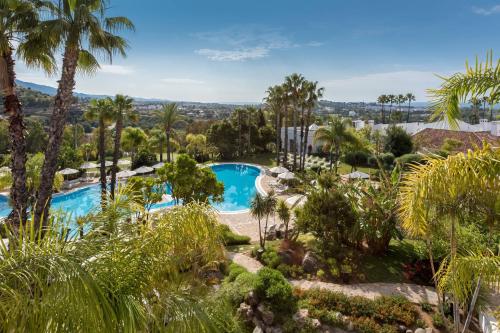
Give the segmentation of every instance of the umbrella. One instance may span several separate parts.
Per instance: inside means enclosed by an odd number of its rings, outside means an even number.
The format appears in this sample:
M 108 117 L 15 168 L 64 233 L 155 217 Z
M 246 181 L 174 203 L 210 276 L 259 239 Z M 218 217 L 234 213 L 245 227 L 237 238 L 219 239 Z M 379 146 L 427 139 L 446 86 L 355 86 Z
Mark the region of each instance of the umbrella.
M 117 164 L 120 165 L 131 165 L 131 161 L 130 160 L 120 159 Z
M 284 172 L 286 173 L 282 173 L 278 175 L 279 180 L 280 179 L 287 180 L 291 180 L 295 178 L 295 177 L 294 173 L 290 172 Z
M 287 168 L 279 166 L 275 167 L 274 167 L 270 169 L 270 172 L 274 174 L 280 174 L 290 171 Z
M 136 172 L 128 170 L 123 171 L 119 172 L 116 174 L 117 178 L 128 178 L 133 176 L 136 175 Z
M 155 170 L 152 168 L 147 166 L 143 166 L 139 168 L 134 170 L 133 171 L 138 174 L 145 174 L 153 172 Z
M 69 168 L 65 168 L 67 169 L 64 169 L 58 172 L 62 175 L 70 175 L 77 174 L 81 171 L 75 169 Z
M 94 169 L 98 168 L 98 165 L 94 163 L 90 162 L 85 162 L 87 163 L 83 163 L 80 167 L 80 169 Z
M 342 176 L 349 179 L 368 179 L 371 177 L 367 174 L 362 172 L 356 171 L 355 172 L 348 174 Z
M 162 168 L 165 164 L 166 163 L 161 162 L 159 163 L 158 163 L 152 166 L 153 169 L 158 169 Z

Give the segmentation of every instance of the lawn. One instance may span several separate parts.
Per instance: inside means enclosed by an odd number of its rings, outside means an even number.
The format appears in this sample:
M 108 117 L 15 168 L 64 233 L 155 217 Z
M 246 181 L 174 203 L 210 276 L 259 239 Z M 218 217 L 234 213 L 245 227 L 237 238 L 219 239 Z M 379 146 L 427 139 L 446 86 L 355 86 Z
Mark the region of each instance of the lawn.
M 231 162 L 241 162 L 245 163 L 256 164 L 269 167 L 272 167 L 276 165 L 276 154 L 272 153 L 259 153 L 261 154 L 249 155 L 251 156 L 246 156 L 239 158 L 232 159 Z
M 364 274 L 366 278 L 366 282 L 390 282 L 394 283 L 403 282 L 407 282 L 403 273 L 403 264 L 411 262 L 417 259 L 425 259 L 419 250 L 421 244 L 417 241 L 407 240 L 400 241 L 396 240 L 392 240 L 389 249 L 388 253 L 384 256 L 365 255 L 361 258 L 358 269 L 360 273 Z

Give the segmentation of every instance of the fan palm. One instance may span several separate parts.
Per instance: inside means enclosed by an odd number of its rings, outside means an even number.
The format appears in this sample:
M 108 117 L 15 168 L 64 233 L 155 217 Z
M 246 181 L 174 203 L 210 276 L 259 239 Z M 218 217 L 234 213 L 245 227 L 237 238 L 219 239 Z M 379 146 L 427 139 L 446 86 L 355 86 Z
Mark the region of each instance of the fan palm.
M 275 117 L 276 139 L 276 163 L 278 167 L 280 164 L 280 154 L 282 146 L 281 137 L 281 125 L 283 114 L 282 112 L 283 108 L 283 87 L 279 85 L 274 86 L 270 87 L 266 90 L 267 96 L 264 100 L 268 108 L 274 113 Z
M 309 82 L 305 85 L 305 89 L 307 92 L 307 96 L 305 106 L 307 110 L 305 117 L 305 132 L 304 141 L 301 154 L 302 154 L 302 160 L 301 169 L 303 170 L 305 167 L 305 162 L 308 149 L 308 145 L 309 127 L 312 122 L 312 113 L 317 104 L 318 100 L 323 97 L 324 89 L 323 87 L 319 88 L 317 87 L 318 83 L 317 81 L 315 82 Z
M 8 220 L 15 225 L 21 224 L 27 217 L 28 196 L 26 189 L 26 141 L 23 133 L 25 128 L 21 105 L 16 92 L 16 79 L 14 53 L 14 45 L 17 44 L 17 56 L 31 67 L 40 67 L 50 74 L 55 70 L 55 62 L 50 48 L 46 48 L 47 44 L 42 38 L 37 43 L 28 42 L 28 38 L 33 30 L 37 29 L 40 23 L 39 12 L 41 1 L 11 0 L 0 0 L 0 87 L 4 104 L 4 112 L 9 124 L 8 130 L 11 152 L 12 186 L 10 190 L 10 195 L 13 208 Z
M 289 207 L 287 205 L 284 200 L 279 200 L 277 204 L 276 212 L 277 212 L 279 218 L 283 223 L 285 226 L 284 240 L 288 240 L 289 225 L 290 219 L 291 216 Z
M 408 110 L 406 120 L 407 124 L 408 123 L 410 119 L 411 103 L 413 100 L 414 102 L 416 98 L 414 94 L 410 93 L 407 93 L 405 97 L 406 97 L 406 101 L 408 102 Z
M 266 204 L 265 197 L 259 193 L 257 193 L 251 202 L 250 207 L 250 212 L 253 217 L 257 218 L 258 222 L 259 230 L 259 242 L 261 249 L 265 249 L 265 239 L 262 234 L 262 229 L 261 222 L 262 218 L 266 215 Z
M 457 121 L 460 117 L 460 103 L 464 103 L 472 97 L 487 96 L 489 100 L 490 107 L 494 105 L 500 101 L 500 59 L 494 61 L 492 51 L 486 56 L 486 60 L 483 64 L 477 59 L 474 67 L 466 63 L 465 73 L 456 73 L 449 77 L 440 77 L 443 81 L 440 88 L 427 90 L 432 100 L 430 108 L 433 112 L 431 119 L 446 118 L 454 128 L 458 128 L 458 123 Z
M 130 119 L 131 121 L 135 121 L 139 118 L 136 112 L 135 114 L 133 103 L 133 99 L 127 96 L 121 95 L 116 95 L 113 101 L 114 118 L 116 122 L 115 125 L 114 148 L 113 153 L 113 158 L 111 172 L 111 181 L 110 188 L 111 198 L 113 198 L 115 193 L 116 181 L 116 174 L 118 171 L 118 160 L 120 156 L 121 142 L 121 137 L 125 120 Z
M 101 201 L 101 203 L 104 207 L 106 201 L 107 191 L 105 155 L 105 131 L 106 127 L 113 119 L 114 114 L 112 101 L 109 97 L 105 99 L 95 100 L 90 101 L 87 111 L 84 113 L 84 117 L 88 120 L 98 120 L 98 151 L 100 166 Z
M 164 105 L 161 109 L 156 111 L 155 114 L 159 121 L 165 132 L 167 145 L 167 162 L 171 163 L 171 157 L 172 153 L 170 140 L 172 135 L 173 126 L 181 120 L 178 110 L 177 104 L 173 103 L 168 104 Z M 160 161 L 162 161 L 162 154 L 160 154 Z
M 449 228 L 450 240 L 450 253 L 448 258 L 443 262 L 437 275 L 437 284 L 440 291 L 448 290 L 453 294 L 455 331 L 458 332 L 460 324 L 459 312 L 459 304 L 463 304 L 467 299 L 476 282 L 482 279 L 490 283 L 500 275 L 498 259 L 481 253 L 473 253 L 461 254 L 456 251 L 458 247 L 456 234 L 457 226 L 463 218 L 466 211 L 474 216 L 479 223 L 482 219 L 489 228 L 494 228 L 498 221 L 498 205 L 500 189 L 498 178 L 500 171 L 500 164 L 498 155 L 487 146 L 482 150 L 450 156 L 446 159 L 434 158 L 429 159 L 425 165 L 415 165 L 411 167 L 411 171 L 406 177 L 400 190 L 400 216 L 403 222 L 403 227 L 413 236 L 429 237 L 434 223 L 440 223 Z M 471 265 L 462 265 L 466 261 Z M 472 310 L 475 304 L 471 304 Z
M 158 150 L 160 157 L 160 162 L 163 162 L 163 149 L 166 138 L 165 132 L 161 129 L 157 128 L 155 128 L 150 131 L 150 140 L 153 147 Z
M 144 145 L 147 141 L 147 136 L 145 132 L 141 128 L 135 127 L 127 127 L 123 130 L 123 134 L 121 137 L 121 146 L 124 151 L 130 152 L 132 160 L 133 162 L 140 147 Z
M 383 94 L 384 95 L 380 95 L 377 100 L 378 103 L 381 104 L 381 119 L 382 123 L 384 123 L 386 122 L 385 115 L 385 108 L 384 110 L 385 104 L 386 104 L 390 101 L 387 95 Z
M 328 150 L 330 157 L 330 170 L 334 167 L 335 174 L 337 174 L 338 167 L 337 163 L 341 155 L 342 149 L 345 144 L 359 144 L 359 139 L 350 129 L 350 119 L 344 119 L 334 116 L 330 119 L 328 126 L 319 128 L 315 133 L 314 138 L 314 142 L 321 142 L 323 145 L 325 150 Z
M 34 36 L 46 36 L 49 40 L 48 45 L 54 49 L 63 48 L 61 74 L 55 99 L 54 108 L 50 123 L 48 144 L 45 153 L 46 157 L 42 173 L 43 182 L 38 193 L 34 217 L 36 225 L 46 224 L 49 215 L 50 201 L 52 194 L 52 184 L 57 167 L 58 156 L 62 140 L 62 136 L 67 114 L 73 98 L 72 94 L 75 84 L 75 76 L 77 69 L 89 73 L 93 73 L 100 67 L 96 55 L 103 55 L 107 60 L 111 60 L 115 54 L 125 55 L 125 51 L 128 45 L 125 39 L 113 33 L 125 29 L 133 29 L 134 27 L 130 20 L 124 17 L 105 17 L 108 1 L 100 0 L 62 0 L 57 4 L 45 1 L 44 5 L 52 17 L 48 20 L 43 22 Z M 113 188 L 111 193 L 114 194 L 114 184 L 112 183 Z
M 294 139 L 293 154 L 293 170 L 296 170 L 297 166 L 297 157 L 298 149 L 299 145 L 297 139 L 297 119 L 298 109 L 300 101 L 302 94 L 302 86 L 305 80 L 301 74 L 295 73 L 286 77 L 284 85 L 287 92 L 290 98 L 292 105 L 292 122 Z

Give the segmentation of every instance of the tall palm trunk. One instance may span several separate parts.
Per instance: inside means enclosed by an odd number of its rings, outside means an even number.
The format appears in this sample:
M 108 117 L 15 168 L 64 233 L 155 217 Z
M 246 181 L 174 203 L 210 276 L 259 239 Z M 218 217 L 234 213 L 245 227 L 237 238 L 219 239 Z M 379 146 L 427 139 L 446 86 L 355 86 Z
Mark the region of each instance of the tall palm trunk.
M 309 129 L 311 118 L 311 114 L 312 110 L 310 109 L 309 108 L 306 115 L 305 124 L 304 143 L 303 147 L 303 151 L 301 152 L 302 156 L 302 165 L 301 167 L 304 171 L 305 167 L 306 155 L 307 155 L 308 151 L 308 141 Z
M 286 106 L 285 105 L 284 112 L 284 126 L 285 130 L 284 139 L 284 149 L 283 164 L 286 168 L 288 165 L 288 147 L 289 143 L 288 136 L 288 111 Z
M 385 111 L 384 106 L 386 105 L 382 104 L 381 115 L 382 113 L 382 123 L 385 123 L 386 122 L 385 115 Z
M 79 54 L 78 48 L 66 47 L 63 59 L 61 79 L 59 81 L 57 93 L 55 97 L 54 108 L 51 118 L 49 133 L 49 137 L 45 153 L 45 157 L 41 175 L 41 181 L 38 192 L 34 218 L 35 229 L 41 226 L 46 226 L 49 216 L 50 205 L 53 189 L 53 184 L 57 167 L 58 157 L 63 135 L 68 110 L 72 102 L 73 95 L 73 91 L 75 84 L 75 76 Z
M 116 121 L 115 130 L 114 146 L 113 157 L 113 163 L 112 168 L 111 175 L 110 194 L 112 200 L 115 196 L 116 178 L 116 174 L 118 170 L 118 166 L 117 165 L 120 154 L 121 136 L 123 128 L 123 115 L 119 114 Z
M 101 197 L 101 205 L 103 209 L 106 207 L 107 186 L 106 177 L 105 154 L 105 125 L 103 116 L 101 115 L 99 118 L 99 145 L 98 150 L 99 148 L 100 171 Z
M 411 101 L 408 102 L 408 107 L 407 116 L 406 123 L 408 123 L 410 118 L 410 111 L 411 105 Z
M 163 162 L 163 141 L 160 137 L 159 143 L 160 157 L 160 162 Z
M 27 215 L 28 195 L 26 187 L 26 141 L 24 135 L 24 128 L 25 130 L 21 105 L 15 91 L 15 81 L 14 60 L 12 56 L 12 50 L 10 50 L 3 55 L 3 59 L 7 76 L 6 85 L 4 93 L 4 112 L 8 119 L 9 127 L 8 126 L 11 152 L 11 165 L 13 182 L 11 188 L 10 193 L 13 209 L 7 220 L 17 228 L 22 223 L 26 220 Z
M 298 147 L 297 140 L 297 112 L 295 103 L 294 102 L 293 109 L 292 119 L 293 125 L 293 135 L 294 139 L 293 152 L 293 171 L 297 170 L 296 169 L 297 157 L 297 145 Z
M 280 118 L 280 114 L 279 110 L 276 110 L 276 162 L 278 167 L 280 164 L 280 160 L 281 142 L 281 137 Z
M 302 155 L 304 144 L 303 139 L 304 141 L 304 109 L 302 106 L 301 111 L 300 126 L 301 124 L 300 131 L 300 137 L 299 156 L 299 170 L 302 170 Z
M 167 162 L 170 163 L 171 161 L 171 151 L 170 134 L 171 134 L 169 129 L 167 129 L 166 132 L 167 150 Z

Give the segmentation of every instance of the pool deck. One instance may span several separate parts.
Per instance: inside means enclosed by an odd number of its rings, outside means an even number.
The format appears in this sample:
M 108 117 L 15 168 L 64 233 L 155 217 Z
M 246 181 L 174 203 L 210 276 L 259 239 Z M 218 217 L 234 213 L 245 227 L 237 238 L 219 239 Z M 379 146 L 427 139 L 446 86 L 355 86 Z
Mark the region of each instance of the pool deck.
M 244 212 L 228 213 L 220 213 L 218 214 L 220 222 L 227 225 L 236 233 L 250 237 L 252 241 L 259 241 L 259 233 L 258 220 L 251 215 L 249 211 Z M 270 182 L 274 181 L 277 179 L 264 174 L 259 177 L 257 187 L 267 193 L 271 190 Z M 276 216 L 271 216 L 269 219 L 268 225 L 277 224 L 281 223 Z M 292 196 L 284 194 L 276 196 L 280 199 L 285 200 Z M 265 220 L 261 221 L 262 226 L 260 227 L 264 228 Z

